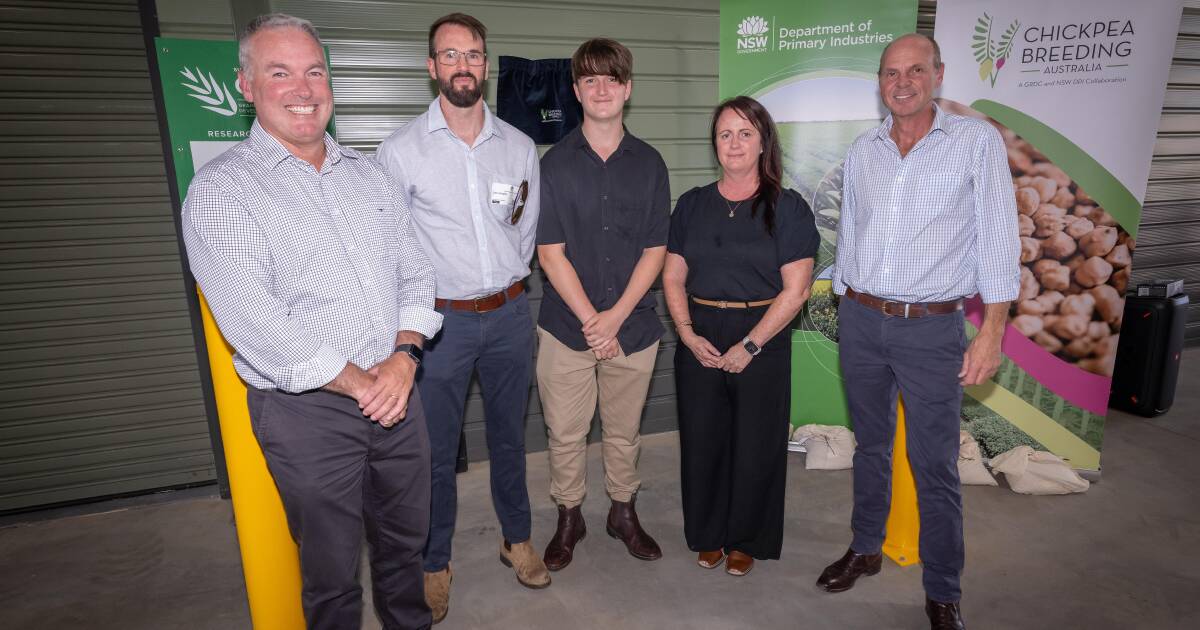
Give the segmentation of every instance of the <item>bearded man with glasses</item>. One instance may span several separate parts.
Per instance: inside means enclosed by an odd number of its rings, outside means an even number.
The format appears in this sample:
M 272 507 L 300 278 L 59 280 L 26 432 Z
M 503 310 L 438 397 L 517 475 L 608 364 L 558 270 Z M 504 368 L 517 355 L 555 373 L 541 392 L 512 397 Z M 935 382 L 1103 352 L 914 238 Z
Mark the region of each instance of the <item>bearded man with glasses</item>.
M 376 157 L 389 172 L 411 212 L 417 238 L 433 262 L 437 277 L 437 310 L 445 316 L 442 332 L 427 343 L 417 381 L 425 399 L 432 457 L 431 525 L 424 556 L 425 592 L 435 623 L 446 616 L 449 602 L 451 547 L 457 504 L 455 467 L 466 396 L 472 372 L 478 375 L 483 398 L 493 503 L 501 526 L 500 561 L 513 568 L 521 585 L 540 589 L 550 584 L 549 572 L 530 544 L 531 520 L 525 468 L 524 422 L 533 364 L 534 328 L 523 285 L 533 255 L 538 218 L 539 160 L 533 140 L 495 116 L 482 100 L 482 85 L 488 74 L 485 26 L 472 16 L 455 12 L 436 20 L 430 28 L 427 67 L 440 92 L 427 111 L 382 141 Z

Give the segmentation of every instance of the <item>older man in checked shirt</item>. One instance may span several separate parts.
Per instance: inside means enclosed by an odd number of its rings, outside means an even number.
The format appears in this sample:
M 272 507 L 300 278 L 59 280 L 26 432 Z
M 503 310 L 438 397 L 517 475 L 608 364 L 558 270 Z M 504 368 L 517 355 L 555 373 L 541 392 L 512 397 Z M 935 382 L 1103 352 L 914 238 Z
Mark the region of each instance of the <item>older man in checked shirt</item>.
M 222 333 L 235 349 L 234 367 L 247 384 L 251 423 L 284 504 L 291 533 L 299 545 L 304 610 L 308 628 L 359 628 L 362 602 L 357 570 L 364 526 L 370 547 L 375 608 L 385 629 L 428 628 L 432 619 L 423 597 L 421 557 L 429 520 L 430 472 L 429 445 L 421 402 L 412 384 L 423 341 L 438 332 L 442 318 L 433 308 L 435 272 L 414 236 L 408 209 L 379 164 L 337 143 L 325 132 L 333 104 L 321 41 L 309 22 L 277 13 L 254 19 L 239 39 L 240 85 L 247 100 L 255 104 L 258 116 L 247 139 L 203 167 L 192 181 L 183 210 L 182 228 L 192 272 L 203 289 Z
M 849 590 L 860 576 L 878 573 L 890 500 L 890 474 L 897 391 L 904 396 L 909 456 L 916 483 L 920 518 L 920 547 L 927 612 L 932 628 L 962 628 L 959 579 L 963 564 L 962 504 L 957 466 L 960 406 L 963 386 L 982 383 L 994 374 L 1001 360 L 1001 342 L 1009 303 L 1019 293 L 1019 246 L 1014 193 L 1003 144 L 998 132 L 985 122 L 946 113 L 933 102 L 933 92 L 942 82 L 943 66 L 935 40 L 914 33 L 895 40 L 882 54 L 879 72 L 880 94 L 890 114 L 879 126 L 861 135 L 851 146 L 844 165 L 843 199 L 833 291 L 843 296 L 839 309 L 840 356 L 847 398 L 858 444 L 854 459 L 853 541 L 845 555 L 822 572 L 817 585 L 830 592 Z M 962 299 L 978 293 L 986 306 L 983 326 L 968 346 L 964 332 Z

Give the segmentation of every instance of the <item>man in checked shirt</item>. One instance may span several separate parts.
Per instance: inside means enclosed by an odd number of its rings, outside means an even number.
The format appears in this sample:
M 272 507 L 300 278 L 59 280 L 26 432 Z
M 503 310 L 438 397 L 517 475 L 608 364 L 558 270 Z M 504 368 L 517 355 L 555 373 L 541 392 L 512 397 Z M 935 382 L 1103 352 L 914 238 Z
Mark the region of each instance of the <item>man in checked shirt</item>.
M 356 575 L 364 526 L 370 547 L 375 609 L 385 629 L 428 628 L 432 618 L 423 596 L 421 557 L 429 520 L 430 472 L 429 446 L 421 400 L 412 384 L 424 340 L 438 332 L 442 318 L 434 309 L 434 269 L 414 237 L 408 209 L 381 167 L 356 151 L 339 145 L 324 131 L 334 108 L 324 54 L 318 35 L 309 22 L 279 13 L 255 18 L 239 38 L 239 84 L 247 100 L 255 104 L 258 116 L 247 139 L 205 165 L 194 177 L 183 208 L 182 228 L 192 271 L 209 302 L 222 333 L 235 349 L 234 367 L 247 384 L 251 424 L 281 496 L 292 534 L 299 546 L 304 611 L 309 629 L 343 629 L 361 626 L 361 589 Z
M 431 525 L 425 553 L 426 597 L 437 623 L 447 614 L 452 576 L 451 547 L 457 508 L 455 466 L 469 381 L 477 373 L 483 402 L 490 469 L 492 502 L 500 524 L 499 556 L 523 586 L 538 589 L 550 585 L 550 574 L 530 543 L 531 519 L 525 467 L 525 416 L 533 366 L 534 328 L 523 285 L 533 255 L 539 206 L 539 162 L 535 144 L 524 133 L 493 115 L 481 98 L 488 71 L 485 26 L 472 16 L 454 12 L 436 20 L 429 29 L 427 68 L 440 93 L 426 111 L 382 141 L 376 153 L 412 210 L 416 236 L 433 261 L 437 272 L 437 310 L 445 315 L 443 332 L 429 342 L 418 380 L 426 405 L 432 454 L 432 494 Z
M 833 287 L 842 297 L 839 308 L 840 357 L 848 404 L 855 430 L 853 540 L 844 556 L 824 570 L 816 584 L 831 593 L 849 590 L 860 576 L 878 574 L 890 500 L 890 477 L 897 391 L 904 396 L 909 456 L 916 484 L 920 519 L 919 544 L 928 617 L 932 628 L 962 628 L 959 579 L 964 563 L 961 496 L 957 467 L 962 386 L 982 383 L 994 374 L 1001 360 L 1001 344 L 1009 303 L 1019 293 L 1019 246 L 1014 192 L 1003 143 L 997 131 L 985 122 L 946 113 L 933 102 L 934 91 L 942 84 L 943 66 L 935 40 L 912 33 L 896 39 L 883 51 L 879 71 L 880 94 L 890 114 L 879 126 L 861 135 L 851 146 L 844 165 L 844 186 Z M 986 305 L 983 326 L 968 346 L 964 332 L 962 299 L 978 293 Z

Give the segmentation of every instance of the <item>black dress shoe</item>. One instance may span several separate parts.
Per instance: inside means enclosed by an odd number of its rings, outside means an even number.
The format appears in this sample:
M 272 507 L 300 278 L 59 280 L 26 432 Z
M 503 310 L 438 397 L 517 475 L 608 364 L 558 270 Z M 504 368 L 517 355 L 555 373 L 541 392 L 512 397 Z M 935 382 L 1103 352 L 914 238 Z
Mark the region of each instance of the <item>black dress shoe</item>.
M 817 582 L 818 587 L 833 594 L 851 589 L 859 577 L 865 575 L 874 575 L 880 572 L 882 563 L 882 554 L 862 555 L 849 549 L 842 558 L 825 568 Z
M 931 630 L 965 630 L 965 625 L 962 619 L 958 602 L 950 603 L 936 602 L 927 598 L 925 609 L 931 623 Z
M 641 527 L 634 504 L 636 499 L 636 495 L 627 502 L 613 500 L 606 524 L 607 534 L 622 541 L 631 555 L 641 560 L 656 560 L 662 557 L 661 549 L 654 539 Z
M 586 536 L 586 527 L 579 506 L 568 508 L 558 504 L 558 520 L 556 532 L 545 550 L 543 560 L 548 570 L 557 571 L 566 567 L 573 558 L 573 550 L 576 544 Z

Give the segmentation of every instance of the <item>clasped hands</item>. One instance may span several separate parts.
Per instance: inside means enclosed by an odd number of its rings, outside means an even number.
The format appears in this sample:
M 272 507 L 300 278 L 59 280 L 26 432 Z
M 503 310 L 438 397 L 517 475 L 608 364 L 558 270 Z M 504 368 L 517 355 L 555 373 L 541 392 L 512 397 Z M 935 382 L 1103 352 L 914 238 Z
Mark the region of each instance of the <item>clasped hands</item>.
M 396 353 L 365 371 L 352 363 L 347 363 L 341 374 L 325 388 L 354 398 L 365 416 L 385 427 L 391 427 L 405 418 L 417 366 L 411 357 L 404 353 Z
M 594 352 L 597 360 L 606 360 L 614 358 L 620 354 L 621 349 L 616 336 L 624 320 L 619 314 L 610 309 L 595 313 L 583 323 L 581 330 L 589 347 Z
M 680 327 L 680 339 L 693 354 L 699 363 L 704 367 L 720 369 L 730 373 L 739 373 L 743 371 L 753 357 L 740 342 L 733 345 L 723 355 L 708 340 L 692 331 L 690 327 Z

